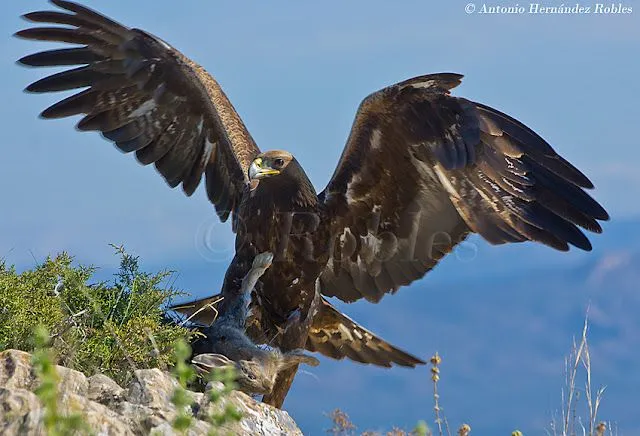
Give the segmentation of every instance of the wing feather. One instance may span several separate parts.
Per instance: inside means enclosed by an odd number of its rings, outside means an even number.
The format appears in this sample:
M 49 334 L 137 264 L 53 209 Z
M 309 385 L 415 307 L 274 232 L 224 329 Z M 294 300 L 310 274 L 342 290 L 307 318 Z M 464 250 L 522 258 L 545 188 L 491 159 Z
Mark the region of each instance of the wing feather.
M 414 367 L 425 362 L 395 347 L 361 326 L 351 319 L 338 311 L 324 299 L 319 311 L 312 324 L 306 346 L 307 350 L 314 352 L 319 352 L 324 355 L 338 360 L 346 357 L 357 362 L 385 367 L 390 367 L 395 364 L 401 366 Z
M 42 112 L 42 118 L 59 118 L 84 114 L 77 126 L 79 130 L 97 130 L 125 153 L 135 152 L 139 162 L 145 165 L 153 164 L 171 188 L 181 185 L 186 195 L 192 195 L 204 175 L 207 180 L 207 195 L 224 221 L 238 204 L 248 179 L 247 172 L 249 165 L 259 151 L 239 116 L 217 82 L 204 69 L 158 38 L 141 30 L 128 28 L 90 9 L 70 1 L 52 0 L 62 11 L 39 11 L 23 15 L 26 20 L 45 25 L 18 31 L 15 36 L 27 39 L 68 43 L 80 46 L 45 51 L 24 57 L 18 61 L 27 66 L 78 66 L 49 76 L 28 85 L 26 91 L 39 93 L 85 89 L 54 104 Z
M 588 251 L 592 245 L 579 227 L 598 233 L 602 231 L 598 221 L 608 219 L 608 213 L 585 190 L 593 187 L 591 181 L 569 162 L 557 154 L 548 143 L 524 124 L 490 107 L 450 95 L 450 90 L 459 84 L 462 76 L 448 73 L 417 77 L 386 88 L 367 97 L 359 108 L 346 146 L 332 179 L 320 196 L 323 201 L 325 215 L 322 221 L 333 238 L 331 258 L 320 278 L 322 293 L 351 302 L 363 297 L 376 303 L 385 295 L 422 277 L 471 232 L 476 232 L 493 245 L 513 242 L 536 241 L 566 252 L 571 245 Z M 381 243 L 384 238 L 395 243 Z

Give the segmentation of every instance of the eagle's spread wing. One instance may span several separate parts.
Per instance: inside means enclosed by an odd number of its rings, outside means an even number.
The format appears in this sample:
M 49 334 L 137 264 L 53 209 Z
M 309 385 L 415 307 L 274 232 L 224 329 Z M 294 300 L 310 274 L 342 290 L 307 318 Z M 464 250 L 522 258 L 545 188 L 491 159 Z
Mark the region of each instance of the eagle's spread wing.
M 324 355 L 339 360 L 346 357 L 357 362 L 385 367 L 390 367 L 394 364 L 407 367 L 414 367 L 425 362 L 399 349 L 380 338 L 337 310 L 323 298 L 319 312 L 314 319 L 306 345 L 306 349 L 313 352 L 319 352 Z
M 320 197 L 324 202 L 324 223 L 332 234 L 331 259 L 321 278 L 322 293 L 348 301 L 364 298 L 378 302 L 383 295 L 420 278 L 470 232 L 476 232 L 492 244 L 527 241 L 538 241 L 559 250 L 568 250 L 570 244 L 585 250 L 591 250 L 591 244 L 577 226 L 596 232 L 602 232 L 597 220 L 608 220 L 607 212 L 582 189 L 593 188 L 592 183 L 578 170 L 554 151 L 542 138 L 520 122 L 492 108 L 464 99 L 450 96 L 449 91 L 460 83 L 462 75 L 445 73 L 418 77 L 390 86 L 367 97 L 359 108 L 345 149 L 333 177 Z
M 20 63 L 31 66 L 55 66 L 82 65 L 39 80 L 25 88 L 31 92 L 49 92 L 88 88 L 55 104 L 42 112 L 42 118 L 56 118 L 84 114 L 77 126 L 79 130 L 97 130 L 125 153 L 136 151 L 137 160 L 144 165 L 153 163 L 171 188 L 181 184 L 185 193 L 191 196 L 205 174 L 207 194 L 223 221 L 235 210 L 248 178 L 247 169 L 259 150 L 236 112 L 217 82 L 202 68 L 163 41 L 141 30 L 128 28 L 94 11 L 75 3 L 61 0 L 51 1 L 66 11 L 43 11 L 26 14 L 24 18 L 33 22 L 64 25 L 31 28 L 18 32 L 16 36 L 28 39 L 64 42 L 78 46 L 41 52 L 20 59 Z

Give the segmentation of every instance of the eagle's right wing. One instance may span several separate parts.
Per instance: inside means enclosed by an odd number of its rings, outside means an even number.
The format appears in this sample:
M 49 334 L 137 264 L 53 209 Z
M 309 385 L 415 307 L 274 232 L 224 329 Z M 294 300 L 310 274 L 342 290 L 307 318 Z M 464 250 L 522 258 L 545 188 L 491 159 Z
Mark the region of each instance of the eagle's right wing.
M 32 22 L 65 25 L 31 28 L 17 32 L 16 36 L 27 39 L 70 43 L 78 46 L 41 52 L 19 59 L 20 63 L 30 66 L 82 65 L 47 77 L 27 86 L 26 91 L 39 93 L 88 88 L 55 104 L 42 112 L 42 118 L 58 118 L 81 114 L 85 115 L 78 124 L 78 130 L 99 130 L 104 137 L 113 141 L 123 153 L 136 152 L 137 160 L 144 165 L 153 163 L 171 188 L 181 184 L 185 193 L 191 196 L 205 174 L 207 194 L 223 222 L 236 209 L 248 178 L 247 169 L 259 150 L 240 118 L 217 82 L 204 69 L 158 38 L 141 30 L 126 27 L 90 9 L 70 1 L 52 0 L 54 4 L 66 11 L 42 11 L 25 14 L 24 18 Z

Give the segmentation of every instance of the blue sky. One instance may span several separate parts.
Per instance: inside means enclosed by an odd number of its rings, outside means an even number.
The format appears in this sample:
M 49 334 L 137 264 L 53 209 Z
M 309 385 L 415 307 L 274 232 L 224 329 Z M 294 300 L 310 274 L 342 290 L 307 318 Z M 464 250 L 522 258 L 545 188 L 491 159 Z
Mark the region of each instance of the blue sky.
M 452 346 L 446 339 L 480 347 L 500 341 L 502 370 L 510 381 L 542 376 L 537 366 L 521 365 L 508 347 L 530 343 L 528 358 L 549 357 L 548 384 L 517 383 L 523 403 L 506 400 L 511 384 L 492 406 L 480 392 L 466 393 L 465 385 L 487 390 L 491 385 L 473 385 L 474 369 L 460 362 L 450 364 L 457 370 L 450 407 L 465 406 L 455 417 L 476 421 L 478 429 L 506 431 L 504 406 L 522 421 L 537 435 L 548 407 L 559 397 L 560 385 L 550 375 L 555 367 L 561 382 L 561 361 L 587 303 L 607 289 L 607 280 L 589 281 L 589 268 L 612 262 L 624 271 L 639 262 L 640 241 L 626 236 L 640 220 L 640 151 L 637 134 L 639 83 L 640 6 L 630 15 L 467 15 L 464 1 L 348 1 L 298 2 L 137 0 L 84 2 L 125 24 L 145 29 L 163 38 L 208 69 L 219 80 L 262 149 L 283 148 L 295 153 L 319 191 L 327 183 L 344 145 L 357 106 L 367 94 L 386 85 L 419 74 L 444 71 L 460 72 L 467 76 L 455 93 L 498 108 L 525 122 L 588 175 L 598 187 L 594 193 L 614 217 L 602 237 L 594 238 L 594 253 L 557 254 L 528 244 L 515 247 L 491 247 L 476 238 L 477 256 L 467 261 L 464 253 L 449 257 L 439 269 L 417 284 L 376 306 L 358 304 L 345 308 L 376 331 L 423 356 Z M 0 175 L 6 210 L 0 216 L 0 256 L 19 266 L 29 266 L 49 254 L 68 249 L 82 262 L 112 268 L 117 261 L 107 243 L 123 243 L 149 265 L 180 269 L 180 283 L 197 293 L 217 292 L 225 266 L 232 255 L 232 236 L 228 225 L 218 224 L 201 188 L 190 199 L 170 190 L 152 168 L 141 168 L 131 156 L 123 156 L 96 134 L 74 132 L 72 120 L 42 121 L 36 115 L 61 95 L 23 95 L 22 88 L 46 72 L 15 66 L 17 58 L 50 45 L 17 40 L 9 35 L 27 25 L 17 17 L 31 10 L 51 8 L 46 2 L 31 0 L 4 4 L 0 24 L 4 36 L 0 41 L 2 148 Z M 287 406 L 307 432 L 319 434 L 332 402 L 361 419 L 361 426 L 410 425 L 420 410 L 398 406 L 398 395 L 409 395 L 407 402 L 428 401 L 429 395 L 418 388 L 426 379 L 424 372 L 400 370 L 386 371 L 327 361 L 313 376 L 301 376 Z M 523 295 L 511 301 L 527 328 L 513 328 L 514 315 L 500 311 L 511 289 L 523 289 Z M 638 334 L 636 322 L 617 329 L 619 349 Z M 298 405 L 310 391 L 326 400 L 312 410 Z M 613 317 L 620 308 L 604 299 L 602 320 Z M 536 295 L 548 296 L 548 289 L 561 289 L 562 302 L 536 299 Z M 609 370 L 612 375 L 640 356 L 626 356 Z M 640 307 L 639 303 L 621 290 L 622 308 Z M 541 270 L 548 286 L 537 295 L 531 283 L 540 280 Z M 541 333 L 553 333 L 556 341 L 551 346 L 539 340 Z M 443 317 L 439 324 L 421 314 Z M 429 419 L 429 405 L 423 405 L 422 416 Z M 313 384 L 318 376 L 333 383 Z M 570 314 L 570 322 L 562 322 L 559 314 Z M 407 330 L 422 332 L 416 337 L 407 337 Z M 527 399 L 549 397 L 535 405 Z M 623 405 L 627 390 L 618 394 Z M 459 310 L 472 313 L 459 319 Z M 492 330 L 482 327 L 491 318 Z M 472 295 L 487 295 L 476 302 Z

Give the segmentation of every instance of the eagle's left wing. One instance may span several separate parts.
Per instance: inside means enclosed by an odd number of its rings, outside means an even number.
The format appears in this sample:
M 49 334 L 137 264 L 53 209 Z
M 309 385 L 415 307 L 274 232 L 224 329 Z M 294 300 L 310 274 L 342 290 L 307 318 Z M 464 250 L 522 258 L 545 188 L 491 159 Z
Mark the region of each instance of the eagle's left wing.
M 323 298 L 318 313 L 314 318 L 306 345 L 306 349 L 313 352 L 318 352 L 333 359 L 340 360 L 346 357 L 354 361 L 365 364 L 371 364 L 382 367 L 389 367 L 396 365 L 407 367 L 413 367 L 426 363 L 420 359 L 405 352 L 366 329 L 339 311 Z
M 591 250 L 591 244 L 577 226 L 599 233 L 601 228 L 597 221 L 609 219 L 606 211 L 583 190 L 594 187 L 588 178 L 554 151 L 540 136 L 518 121 L 490 107 L 450 95 L 450 90 L 460 83 L 462 75 L 443 73 L 412 78 L 372 94 L 363 101 L 358 111 L 345 149 L 332 179 L 320 196 L 325 205 L 321 222 L 332 236 L 331 255 L 328 265 L 320 278 L 322 293 L 348 302 L 363 298 L 376 302 L 385 294 L 420 278 L 470 232 L 476 232 L 492 244 L 532 240 L 566 252 L 570 245 L 586 250 Z

